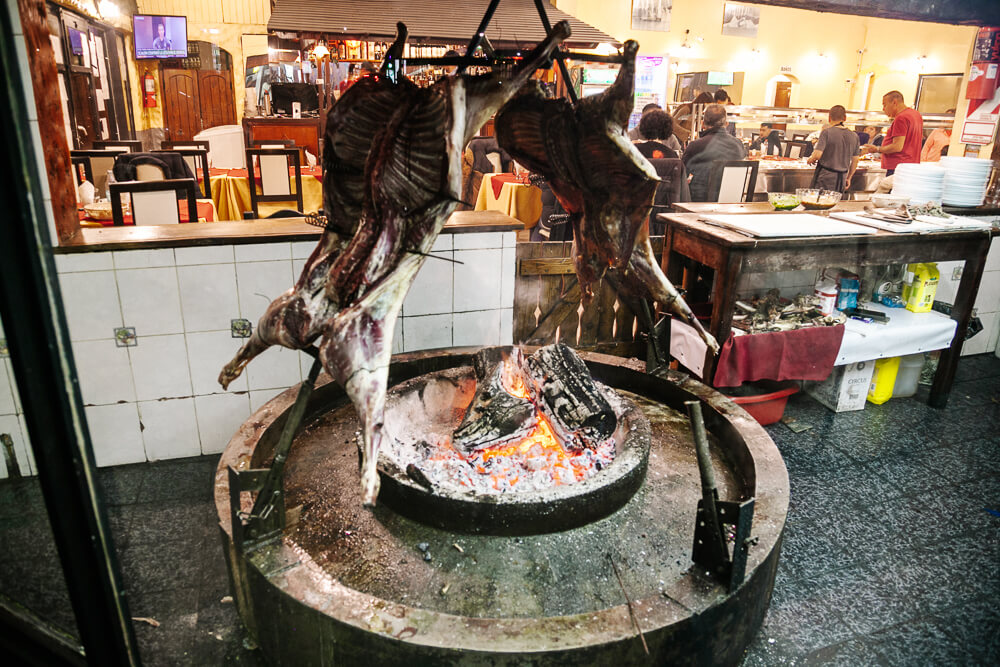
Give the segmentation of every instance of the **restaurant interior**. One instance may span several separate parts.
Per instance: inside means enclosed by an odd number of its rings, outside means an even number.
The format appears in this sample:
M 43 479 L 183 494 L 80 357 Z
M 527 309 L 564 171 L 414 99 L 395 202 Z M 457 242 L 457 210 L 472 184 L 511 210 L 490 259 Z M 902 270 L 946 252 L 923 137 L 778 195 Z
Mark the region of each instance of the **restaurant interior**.
M 261 665 L 394 664 L 997 665 L 1000 661 L 1000 232 L 1000 4 L 987 0 L 888 2 L 780 0 L 467 0 L 8 0 L 1 17 L 7 192 L 14 208 L 0 243 L 0 649 L 13 665 Z

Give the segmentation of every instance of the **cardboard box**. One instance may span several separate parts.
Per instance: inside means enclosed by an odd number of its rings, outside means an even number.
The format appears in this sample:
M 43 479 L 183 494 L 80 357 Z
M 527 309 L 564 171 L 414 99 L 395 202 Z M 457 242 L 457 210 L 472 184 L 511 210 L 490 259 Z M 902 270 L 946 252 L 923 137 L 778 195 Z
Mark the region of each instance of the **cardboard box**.
M 829 377 L 821 382 L 807 383 L 806 392 L 820 403 L 836 412 L 860 410 L 865 407 L 867 395 L 873 374 L 875 361 L 871 360 L 847 365 L 835 366 Z

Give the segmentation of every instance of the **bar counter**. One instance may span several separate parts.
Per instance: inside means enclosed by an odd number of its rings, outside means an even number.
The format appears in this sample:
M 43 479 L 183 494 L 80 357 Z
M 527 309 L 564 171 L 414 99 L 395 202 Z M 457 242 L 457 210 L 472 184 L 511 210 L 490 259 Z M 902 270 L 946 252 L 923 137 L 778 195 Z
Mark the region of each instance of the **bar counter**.
M 138 226 L 91 228 L 82 228 L 73 239 L 53 249 L 56 254 L 223 245 L 238 245 L 296 241 L 315 241 L 321 233 L 321 229 L 308 223 L 305 217 L 158 226 Z M 456 234 L 514 232 L 525 227 L 521 221 L 501 213 L 492 211 L 459 211 L 452 214 L 441 234 Z

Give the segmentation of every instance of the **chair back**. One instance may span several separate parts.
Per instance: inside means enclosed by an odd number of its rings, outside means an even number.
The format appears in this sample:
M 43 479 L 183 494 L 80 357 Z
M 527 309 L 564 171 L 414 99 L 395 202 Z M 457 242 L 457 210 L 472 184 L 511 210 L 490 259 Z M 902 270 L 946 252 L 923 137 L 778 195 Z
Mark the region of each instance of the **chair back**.
M 71 163 L 75 177 L 75 182 L 78 186 L 83 180 L 87 180 L 93 184 L 93 175 L 92 173 L 90 159 L 82 156 L 71 156 Z
M 195 149 L 210 152 L 210 144 L 208 141 L 196 140 L 185 140 L 169 141 L 165 140 L 161 142 L 161 150 Z
M 807 134 L 797 133 L 793 133 L 792 138 L 793 141 L 804 141 L 806 140 L 808 136 Z
M 143 147 L 142 142 L 138 140 L 104 140 L 92 142 L 94 149 L 109 150 L 113 150 L 118 149 L 127 152 L 143 152 Z
M 163 169 L 155 165 L 147 164 L 138 164 L 136 167 L 136 179 L 139 181 L 160 181 L 165 180 L 166 177 Z
M 137 226 L 177 224 L 181 222 L 177 200 L 186 201 L 189 221 L 196 222 L 198 218 L 196 200 L 196 185 L 194 179 L 175 179 L 154 181 L 129 181 L 110 184 L 113 225 L 124 226 L 124 213 L 122 205 L 122 196 L 127 195 L 130 200 L 133 222 Z
M 273 202 L 295 202 L 297 211 L 302 211 L 303 207 L 301 164 L 299 151 L 294 148 L 251 148 L 246 150 L 246 158 L 252 209 L 255 217 L 260 218 L 259 204 Z M 289 168 L 294 168 L 295 187 L 293 192 L 290 186 Z M 258 177 L 260 190 L 258 194 Z
M 709 182 L 709 201 L 725 203 L 740 203 L 752 201 L 757 179 L 759 163 L 751 160 L 737 161 L 715 160 Z
M 251 142 L 251 146 L 257 148 L 288 148 L 296 145 L 294 140 L 273 139 L 269 140 L 258 140 Z
M 806 157 L 810 151 L 811 146 L 810 142 L 806 141 L 791 140 L 785 142 L 784 151 L 784 156 L 797 158 L 802 157 Z
M 70 150 L 71 159 L 80 157 L 80 161 L 85 160 L 89 163 L 89 174 L 93 177 L 91 181 L 98 193 L 104 193 L 107 188 L 107 174 L 114 166 L 116 156 L 129 150 L 120 147 L 115 149 L 101 150 Z
M 662 180 L 657 185 L 650 217 L 650 234 L 655 236 L 664 235 L 665 224 L 657 219 L 658 214 L 671 212 L 674 203 L 690 201 L 690 192 L 688 187 L 685 169 L 681 158 L 653 158 L 648 160 L 656 171 L 658 176 Z
M 207 149 L 201 148 L 185 148 L 181 147 L 168 150 L 156 151 L 160 153 L 171 152 L 179 154 L 195 176 L 200 190 L 200 198 L 211 198 L 211 191 L 209 165 L 209 161 Z M 165 144 L 169 143 L 178 144 L 188 143 L 191 144 L 207 144 L 207 142 L 162 142 Z

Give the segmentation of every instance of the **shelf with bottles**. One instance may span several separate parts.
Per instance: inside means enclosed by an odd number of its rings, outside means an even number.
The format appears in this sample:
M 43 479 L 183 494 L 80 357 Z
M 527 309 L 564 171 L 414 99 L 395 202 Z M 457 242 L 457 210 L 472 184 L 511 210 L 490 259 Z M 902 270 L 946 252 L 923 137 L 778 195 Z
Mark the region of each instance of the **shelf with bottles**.
M 828 122 L 829 109 L 821 108 L 793 108 L 746 105 L 728 105 L 726 109 L 730 121 L 738 124 L 741 128 L 764 122 L 783 124 L 789 127 L 818 129 Z M 893 120 L 880 111 L 854 110 L 847 109 L 846 114 L 847 118 L 846 123 L 849 127 L 860 126 L 874 126 L 878 128 L 888 128 Z M 954 122 L 954 114 L 940 113 L 921 113 L 924 129 L 940 128 L 950 129 Z M 695 116 L 699 119 L 706 105 L 695 105 Z M 677 108 L 688 103 L 673 103 L 667 106 L 672 114 Z

